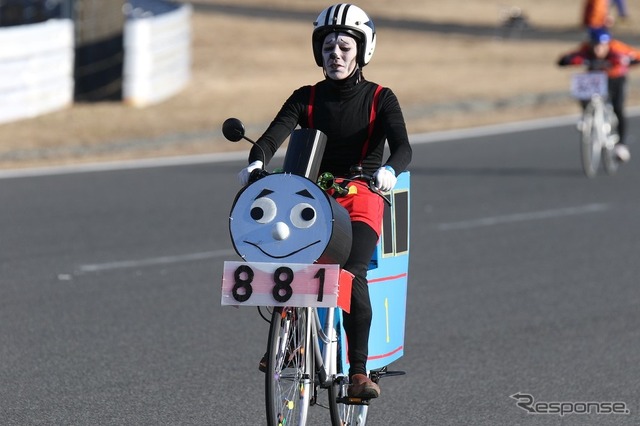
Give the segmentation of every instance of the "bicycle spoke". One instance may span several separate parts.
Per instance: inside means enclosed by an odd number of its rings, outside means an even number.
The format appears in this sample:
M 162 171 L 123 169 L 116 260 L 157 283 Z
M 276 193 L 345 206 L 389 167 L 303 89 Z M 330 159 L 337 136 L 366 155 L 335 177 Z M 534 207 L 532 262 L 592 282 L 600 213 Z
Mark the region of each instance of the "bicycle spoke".
M 268 348 L 267 369 L 265 380 L 265 389 L 267 416 L 268 424 L 276 426 L 285 425 L 301 425 L 305 423 L 309 401 L 310 384 L 304 355 L 306 342 L 307 328 L 307 316 L 305 310 L 292 308 L 275 309 L 272 317 Z

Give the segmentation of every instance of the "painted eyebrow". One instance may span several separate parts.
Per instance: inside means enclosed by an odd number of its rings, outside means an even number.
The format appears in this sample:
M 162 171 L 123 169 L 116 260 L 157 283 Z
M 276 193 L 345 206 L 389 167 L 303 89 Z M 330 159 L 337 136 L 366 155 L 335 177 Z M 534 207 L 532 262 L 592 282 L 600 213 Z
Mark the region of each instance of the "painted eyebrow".
M 306 189 L 296 192 L 296 195 L 299 195 L 307 198 L 314 199 L 315 199 L 311 193 L 307 190 Z
M 260 198 L 264 197 L 273 193 L 274 193 L 274 191 L 267 189 L 263 189 L 255 198 L 254 200 L 256 200 Z

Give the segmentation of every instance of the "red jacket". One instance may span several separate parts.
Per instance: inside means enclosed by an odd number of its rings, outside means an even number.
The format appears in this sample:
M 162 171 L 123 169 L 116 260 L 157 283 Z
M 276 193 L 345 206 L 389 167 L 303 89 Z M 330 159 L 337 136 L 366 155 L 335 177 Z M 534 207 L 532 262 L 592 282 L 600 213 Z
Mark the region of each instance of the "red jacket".
M 609 51 L 604 61 L 606 61 L 606 66 L 605 70 L 609 78 L 615 78 L 627 75 L 630 65 L 640 60 L 640 51 L 624 43 L 617 40 L 611 40 L 609 47 Z M 563 66 L 588 64 L 590 70 L 600 69 L 597 64 L 592 61 L 596 60 L 590 43 L 583 42 L 577 50 L 562 55 L 558 61 L 558 65 Z

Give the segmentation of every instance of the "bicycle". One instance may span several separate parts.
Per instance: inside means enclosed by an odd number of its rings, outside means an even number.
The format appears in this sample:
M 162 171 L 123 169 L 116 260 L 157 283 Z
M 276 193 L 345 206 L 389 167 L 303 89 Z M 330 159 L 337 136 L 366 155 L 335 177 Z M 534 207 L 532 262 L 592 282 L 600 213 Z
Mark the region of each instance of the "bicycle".
M 342 325 L 342 311 L 349 311 L 351 275 L 340 268 L 346 261 L 351 244 L 349 214 L 325 191 L 337 185 L 332 176 L 324 174 L 316 182 L 318 165 L 326 139 L 321 132 L 301 128 L 292 133 L 282 171 L 271 173 L 261 170 L 253 172 L 249 184 L 238 192 L 230 214 L 230 231 L 234 247 L 244 261 L 226 261 L 224 266 L 221 305 L 257 306 L 261 313 L 266 308 L 270 314 L 264 318 L 270 323 L 267 345 L 265 380 L 265 408 L 268 425 L 305 425 L 312 405 L 328 408 L 332 425 L 366 425 L 370 400 L 348 397 L 348 362 Z M 369 348 L 368 374 L 376 383 L 383 377 L 405 373 L 389 371 L 387 366 L 404 354 L 404 328 L 409 242 L 409 172 L 400 174 L 396 188 L 389 195 L 382 236 L 369 267 L 370 296 L 374 313 Z M 226 121 L 222 131 L 229 140 L 246 139 L 241 121 Z M 281 225 L 278 219 L 287 218 L 291 226 Z M 310 235 L 318 242 L 307 243 Z M 297 194 L 302 194 L 304 201 L 298 200 Z M 362 179 L 367 177 L 359 175 L 352 178 Z
M 596 176 L 602 162 L 606 174 L 612 175 L 616 173 L 619 165 L 619 161 L 615 153 L 615 146 L 619 139 L 617 128 L 618 124 L 616 116 L 608 99 L 608 79 L 605 72 L 594 71 L 590 72 L 580 73 L 572 75 L 571 93 L 573 97 L 581 101 L 584 106 L 582 115 L 577 127 L 580 132 L 581 161 L 583 170 L 587 177 L 592 178 Z

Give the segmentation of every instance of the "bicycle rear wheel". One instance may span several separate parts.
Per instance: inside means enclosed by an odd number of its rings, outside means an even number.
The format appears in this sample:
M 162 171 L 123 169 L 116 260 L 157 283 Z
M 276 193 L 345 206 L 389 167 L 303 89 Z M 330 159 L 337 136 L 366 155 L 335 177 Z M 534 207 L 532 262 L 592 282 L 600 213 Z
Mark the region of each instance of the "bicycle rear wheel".
M 346 376 L 338 376 L 329 389 L 329 405 L 331 417 L 331 422 L 332 426 L 363 426 L 366 424 L 368 412 L 368 401 L 364 402 L 354 400 L 347 397 L 348 379 Z
M 615 146 L 619 141 L 620 139 L 618 131 L 618 122 L 611 106 L 607 104 L 605 121 L 608 123 L 609 131 L 605 134 L 606 140 L 602 150 L 603 163 L 605 171 L 609 175 L 613 175 L 617 172 L 619 165 L 619 160 L 615 152 Z
M 267 422 L 268 426 L 276 426 L 285 425 L 290 426 L 306 424 L 312 389 L 312 377 L 313 367 L 308 349 L 310 336 L 307 308 L 276 308 L 272 314 L 267 353 L 267 370 L 265 376 L 265 393 Z
M 599 166 L 602 147 L 602 143 L 600 135 L 602 131 L 603 121 L 603 115 L 599 108 L 596 108 L 593 102 L 590 102 L 585 108 L 583 115 L 581 134 L 581 157 L 583 170 L 586 176 L 590 178 L 594 177 L 597 173 Z
M 332 383 L 328 388 L 329 408 L 332 426 L 363 426 L 366 424 L 369 405 L 369 400 L 362 400 L 348 397 L 348 390 L 349 380 L 346 374 L 342 369 L 342 364 L 341 362 L 343 346 L 342 344 L 345 340 L 345 336 L 340 336 L 340 325 L 336 322 L 333 330 L 336 334 L 338 344 L 336 348 L 335 359 L 336 365 L 334 370 L 336 373 Z

